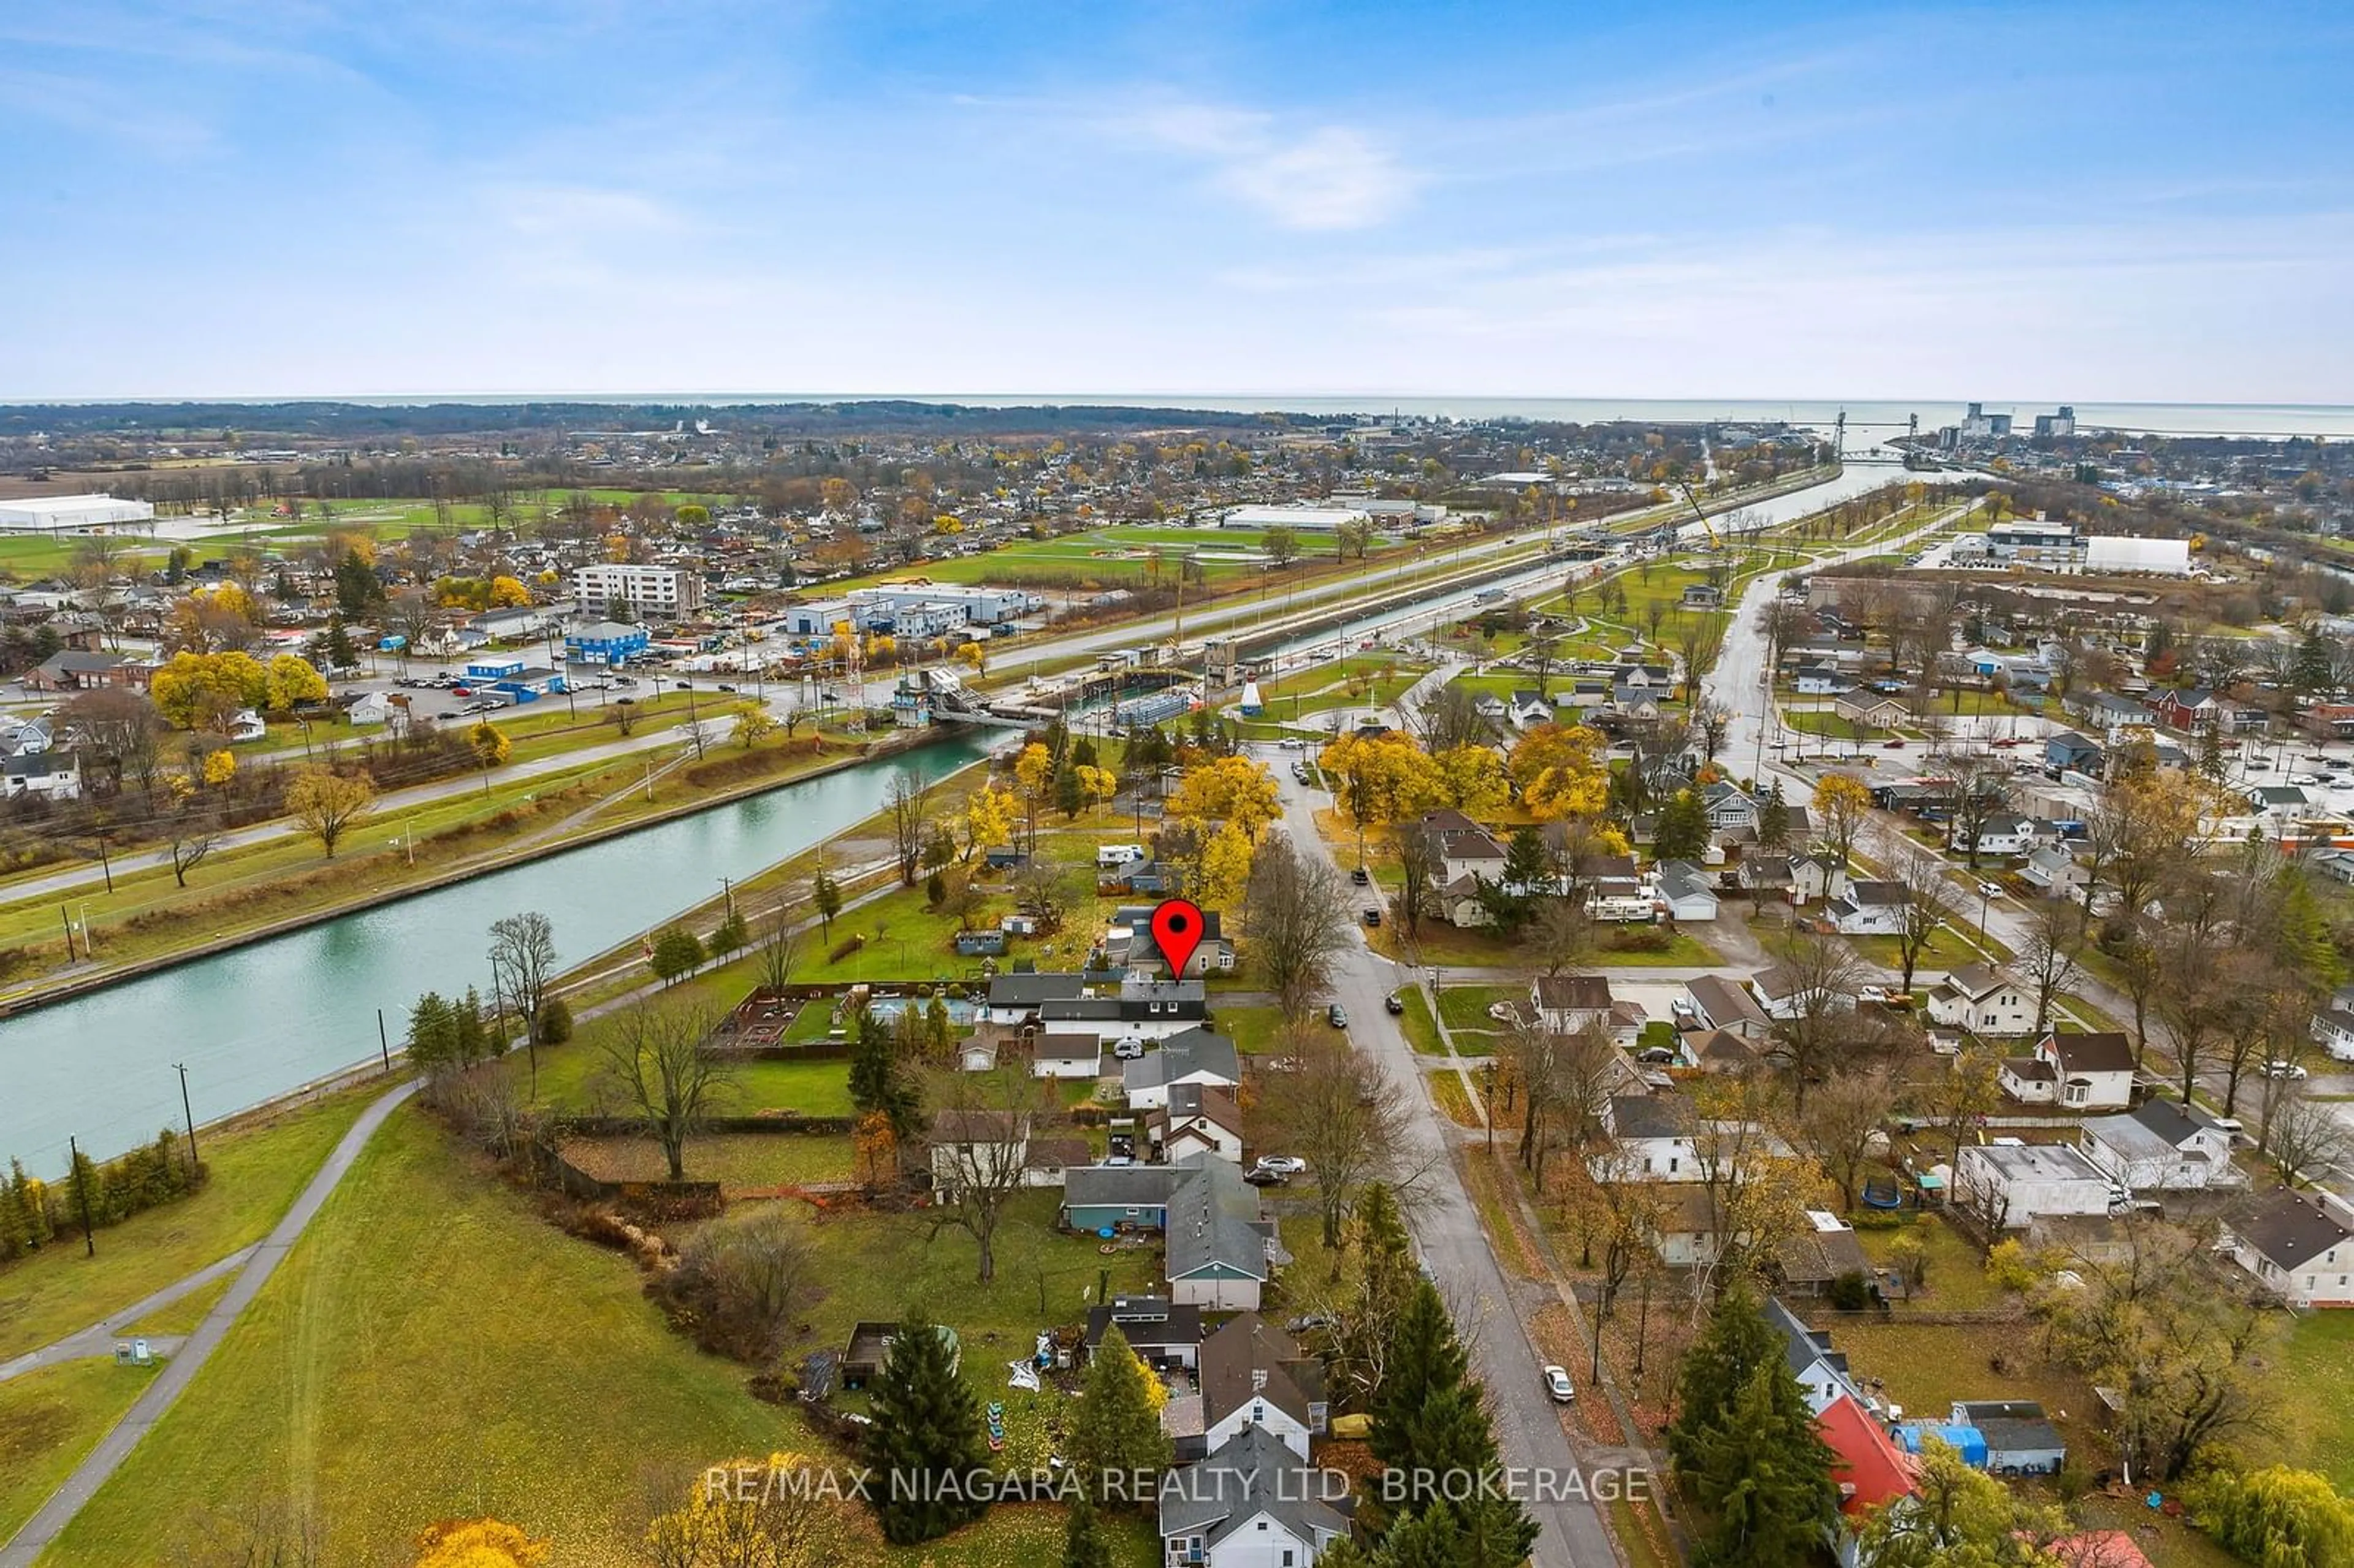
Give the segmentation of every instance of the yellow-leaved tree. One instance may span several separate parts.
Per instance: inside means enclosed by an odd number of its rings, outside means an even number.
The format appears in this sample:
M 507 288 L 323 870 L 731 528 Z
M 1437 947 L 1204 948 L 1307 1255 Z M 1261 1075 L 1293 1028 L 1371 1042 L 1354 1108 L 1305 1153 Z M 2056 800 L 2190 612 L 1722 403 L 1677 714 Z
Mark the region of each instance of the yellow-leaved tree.
M 1109 770 L 1099 767 L 1081 764 L 1076 767 L 1074 771 L 1084 800 L 1090 805 L 1109 800 L 1118 792 L 1118 776 Z
M 489 589 L 490 604 L 495 608 L 528 606 L 531 601 L 530 590 L 521 580 L 510 575 L 500 575 L 493 577 Z
M 201 782 L 207 788 L 217 788 L 226 785 L 235 778 L 237 768 L 237 758 L 225 747 L 210 751 L 205 755 L 200 765 Z
M 1872 809 L 1872 791 L 1860 780 L 1846 774 L 1828 773 L 1819 780 L 1812 797 L 1817 828 L 1843 867 L 1848 863 L 1857 837 Z
M 1187 887 L 1191 897 L 1207 910 L 1240 911 L 1253 863 L 1253 842 L 1235 821 L 1230 820 L 1222 824 L 1201 846 L 1197 867 Z
M 1034 742 L 1024 747 L 1015 760 L 1013 773 L 1028 831 L 1029 846 L 1034 849 L 1036 819 L 1039 811 L 1050 798 L 1055 770 L 1052 754 L 1044 745 Z
M 974 853 L 991 846 L 1010 843 L 1018 820 L 1018 803 L 1012 792 L 986 784 L 967 801 L 964 816 L 963 857 L 968 862 Z
M 550 1547 L 546 1541 L 535 1541 L 521 1528 L 495 1519 L 485 1518 L 467 1520 L 445 1520 L 430 1526 L 419 1536 L 415 1568 L 536 1568 L 547 1561 Z
M 1359 863 L 1364 860 L 1366 830 L 1405 821 L 1445 802 L 1445 785 L 1438 765 L 1402 732 L 1391 731 L 1376 734 L 1343 736 L 1324 748 L 1319 763 L 1333 788 L 1340 810 L 1357 831 Z
M 319 671 L 300 655 L 283 652 L 272 657 L 266 672 L 267 705 L 271 711 L 282 713 L 300 704 L 325 701 L 329 694 L 328 683 Z
M 1438 752 L 1432 759 L 1437 771 L 1445 803 L 1470 814 L 1483 813 L 1502 805 L 1510 797 L 1510 779 L 1502 758 L 1489 746 L 1470 744 Z
M 836 1473 L 797 1453 L 778 1453 L 762 1462 L 741 1460 L 709 1469 L 694 1479 L 683 1505 L 651 1520 L 644 1538 L 650 1562 L 661 1568 L 702 1568 L 705 1565 L 758 1563 L 763 1568 L 827 1568 L 877 1560 L 884 1549 L 872 1517 Z
M 1520 787 L 1523 805 L 1540 821 L 1598 817 L 1608 805 L 1608 774 L 1603 761 L 1605 740 L 1599 732 L 1587 726 L 1544 724 L 1528 731 L 1514 747 L 1508 764 L 1509 774 Z
M 1186 772 L 1166 808 L 1166 815 L 1202 823 L 1235 821 L 1252 841 L 1279 815 L 1279 793 L 1272 774 L 1260 762 L 1240 756 L 1230 756 L 1197 765 Z
M 242 652 L 209 653 L 185 652 L 175 654 L 151 677 L 150 697 L 160 713 L 177 727 L 216 726 L 241 707 L 263 707 L 269 698 L 269 679 L 261 665 Z

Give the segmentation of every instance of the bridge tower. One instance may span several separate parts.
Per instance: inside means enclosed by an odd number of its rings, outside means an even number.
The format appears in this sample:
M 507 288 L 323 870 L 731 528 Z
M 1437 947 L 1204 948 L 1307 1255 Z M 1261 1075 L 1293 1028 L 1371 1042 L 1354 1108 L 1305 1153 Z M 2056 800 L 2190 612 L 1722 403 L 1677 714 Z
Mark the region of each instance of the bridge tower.
M 1835 460 L 1844 460 L 1844 432 L 1847 420 L 1846 411 L 1842 408 L 1837 415 L 1835 422 Z

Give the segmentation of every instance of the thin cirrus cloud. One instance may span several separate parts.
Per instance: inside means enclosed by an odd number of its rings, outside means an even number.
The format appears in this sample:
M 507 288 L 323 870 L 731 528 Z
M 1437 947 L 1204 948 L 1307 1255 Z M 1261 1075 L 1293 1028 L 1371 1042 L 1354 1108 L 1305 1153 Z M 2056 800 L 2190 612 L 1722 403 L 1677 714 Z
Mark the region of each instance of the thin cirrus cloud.
M 1426 178 L 1405 164 L 1384 138 L 1345 122 L 1310 123 L 1262 111 L 1172 98 L 1149 100 L 1118 109 L 1085 106 L 1020 106 L 1043 119 L 1103 137 L 1117 146 L 1167 154 L 1192 164 L 1205 186 L 1278 227 L 1306 233 L 1375 228 L 1408 209 Z M 1014 108 L 1005 102 L 968 97 L 958 101 L 968 108 Z

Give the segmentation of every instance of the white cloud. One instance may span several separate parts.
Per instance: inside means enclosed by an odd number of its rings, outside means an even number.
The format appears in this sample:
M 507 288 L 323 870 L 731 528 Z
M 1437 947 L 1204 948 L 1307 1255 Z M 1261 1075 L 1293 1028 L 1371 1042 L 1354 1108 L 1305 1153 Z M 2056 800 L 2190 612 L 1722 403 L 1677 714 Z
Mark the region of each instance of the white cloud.
M 1307 232 L 1373 228 L 1406 208 L 1424 182 L 1380 138 L 1356 127 L 1341 123 L 1299 124 L 1268 112 L 1165 98 L 1093 119 L 1096 128 L 1124 143 L 1189 156 L 1204 164 L 1209 185 L 1283 228 Z
M 510 229 L 527 237 L 552 236 L 565 238 L 636 238 L 677 232 L 686 227 L 684 218 L 663 203 L 636 191 L 564 185 L 507 185 L 489 188 L 483 196 Z

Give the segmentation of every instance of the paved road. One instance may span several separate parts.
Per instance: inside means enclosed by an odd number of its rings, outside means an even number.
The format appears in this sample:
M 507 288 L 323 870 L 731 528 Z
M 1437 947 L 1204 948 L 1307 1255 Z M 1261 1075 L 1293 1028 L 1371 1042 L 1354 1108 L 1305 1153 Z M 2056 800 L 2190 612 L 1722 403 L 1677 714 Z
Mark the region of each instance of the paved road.
M 0 1383 L 69 1361 L 111 1355 L 114 1345 L 123 1337 L 123 1330 L 242 1266 L 256 1249 L 249 1245 L 71 1335 L 0 1364 Z M 148 1337 L 152 1351 L 166 1355 L 182 1341 L 178 1337 Z
M 1416 1113 L 1408 1139 L 1407 1165 L 1426 1171 L 1423 1198 L 1409 1219 L 1418 1247 L 1455 1310 L 1477 1373 L 1487 1388 L 1503 1463 L 1567 1478 L 1580 1464 L 1557 1411 L 1540 1387 L 1539 1367 L 1508 1298 L 1507 1282 L 1447 1150 L 1449 1135 L 1405 1039 L 1383 1005 L 1385 994 L 1415 978 L 1411 968 L 1375 955 L 1363 946 L 1361 934 L 1339 966 L 1333 995 L 1348 1011 L 1352 1044 L 1379 1066 Z M 1532 1560 L 1541 1564 L 1606 1568 L 1618 1561 L 1597 1510 L 1589 1499 L 1547 1498 L 1526 1501 L 1543 1531 Z M 1297 844 L 1331 862 L 1331 852 L 1315 830 L 1311 812 L 1326 797 L 1292 780 L 1287 768 L 1277 768 L 1288 828 Z
M 419 1089 L 419 1081 L 413 1079 L 391 1089 L 366 1108 L 270 1234 L 245 1254 L 234 1282 L 162 1372 L 63 1484 L 0 1551 L 0 1568 L 29 1568 L 179 1397 L 317 1213 L 383 1121 Z

